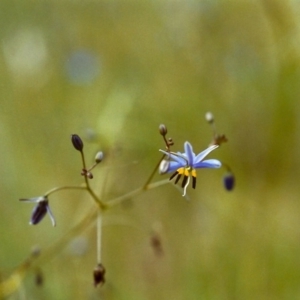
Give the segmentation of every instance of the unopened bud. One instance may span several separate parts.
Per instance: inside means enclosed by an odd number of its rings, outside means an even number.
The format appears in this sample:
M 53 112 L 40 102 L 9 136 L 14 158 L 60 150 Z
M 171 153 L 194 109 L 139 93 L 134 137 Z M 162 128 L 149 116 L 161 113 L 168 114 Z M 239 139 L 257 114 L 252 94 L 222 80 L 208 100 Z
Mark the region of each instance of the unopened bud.
M 87 172 L 86 175 L 89 179 L 93 179 L 93 174 L 91 172 Z
M 83 149 L 83 143 L 80 137 L 76 134 L 72 134 L 71 136 L 71 140 L 73 145 L 75 149 L 81 152 Z
M 168 146 L 173 146 L 174 144 L 173 139 L 172 138 L 168 138 Z
M 224 185 L 225 189 L 229 191 L 233 190 L 235 183 L 235 178 L 233 174 L 234 173 L 229 172 L 228 173 L 224 175 L 223 180 Z
M 98 163 L 99 163 L 103 160 L 103 156 L 104 156 L 102 151 L 100 151 L 96 154 L 95 158 L 95 162 Z
M 160 124 L 159 127 L 159 131 L 162 136 L 165 136 L 167 133 L 167 128 L 164 124 Z
M 105 274 L 106 270 L 105 269 L 101 263 L 99 263 L 95 268 L 93 272 L 94 282 L 94 286 L 97 287 L 100 283 L 101 287 L 105 282 Z
M 214 117 L 212 113 L 211 112 L 207 112 L 205 115 L 205 118 L 208 123 L 212 124 L 214 121 Z

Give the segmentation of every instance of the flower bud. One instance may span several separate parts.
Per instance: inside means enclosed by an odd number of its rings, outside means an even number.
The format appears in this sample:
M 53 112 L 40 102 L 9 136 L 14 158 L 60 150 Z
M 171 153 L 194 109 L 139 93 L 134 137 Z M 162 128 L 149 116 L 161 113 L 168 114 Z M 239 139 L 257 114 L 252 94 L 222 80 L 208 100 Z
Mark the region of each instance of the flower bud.
M 159 131 L 162 136 L 165 136 L 167 133 L 167 128 L 164 124 L 160 124 L 159 127 Z
M 224 185 L 225 189 L 229 191 L 233 190 L 235 183 L 235 178 L 233 174 L 234 173 L 229 172 L 228 173 L 224 175 L 223 180 Z
M 106 271 L 102 264 L 100 262 L 95 268 L 93 272 L 94 281 L 94 285 L 96 288 L 98 284 L 103 285 L 105 282 L 105 278 L 104 276 Z
M 208 123 L 212 124 L 214 121 L 214 117 L 212 113 L 211 112 L 207 112 L 205 115 L 205 118 Z
M 172 138 L 168 138 L 168 146 L 173 146 L 174 144 L 173 139 Z
M 86 174 L 87 178 L 92 179 L 93 179 L 93 174 L 91 172 L 87 172 Z
M 83 149 L 83 143 L 80 137 L 76 134 L 72 134 L 71 136 L 71 140 L 73 145 L 75 149 L 81 152 Z
M 166 159 L 162 160 L 159 166 L 159 174 L 164 174 L 168 171 L 170 163 L 169 160 L 164 160 Z
M 95 162 L 98 163 L 99 163 L 103 160 L 103 156 L 104 156 L 102 151 L 100 151 L 96 154 L 95 158 Z

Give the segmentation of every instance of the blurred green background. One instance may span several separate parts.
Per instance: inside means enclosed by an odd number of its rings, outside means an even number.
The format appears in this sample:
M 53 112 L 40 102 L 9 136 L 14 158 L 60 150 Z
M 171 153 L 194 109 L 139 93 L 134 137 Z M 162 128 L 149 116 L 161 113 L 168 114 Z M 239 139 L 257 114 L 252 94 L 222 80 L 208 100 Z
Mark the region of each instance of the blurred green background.
M 55 186 L 81 183 L 79 153 L 72 148 L 69 134 L 76 133 L 83 137 L 88 162 L 92 163 L 95 152 L 101 148 L 108 157 L 94 174 L 93 187 L 107 200 L 140 187 L 147 179 L 160 157 L 158 149 L 165 147 L 157 129 L 160 123 L 165 123 L 175 143 L 174 151 L 182 151 L 186 139 L 193 144 L 195 152 L 201 152 L 209 143 L 213 132 L 203 117 L 208 110 L 214 112 L 218 133 L 225 133 L 230 141 L 209 155 L 229 164 L 235 173 L 237 184 L 233 192 L 225 191 L 222 184 L 223 170 L 199 170 L 196 190 L 188 189 L 191 201 L 187 202 L 170 184 L 148 191 L 105 215 L 102 245 L 102 262 L 106 269 L 106 284 L 100 288 L 93 288 L 92 271 L 96 264 L 96 232 L 93 225 L 76 236 L 47 263 L 40 266 L 45 279 L 42 287 L 34 285 L 34 274 L 30 271 L 21 288 L 8 299 L 300 299 L 300 260 L 299 146 L 300 44 L 299 2 L 274 0 L 254 1 L 91 1 L 2 1 L 0 5 L 0 136 L 1 146 L 0 223 L 1 229 L 0 274 L 3 281 L 28 257 L 33 246 L 39 245 L 42 251 L 65 235 L 94 203 L 83 192 L 65 191 L 51 196 L 51 207 L 56 217 L 57 227 L 53 229 L 47 216 L 39 226 L 28 226 L 33 205 L 18 202 L 19 198 L 38 196 Z M 162 240 L 163 254 L 158 256 L 149 244 L 153 229 Z M 155 181 L 168 177 L 156 175 Z

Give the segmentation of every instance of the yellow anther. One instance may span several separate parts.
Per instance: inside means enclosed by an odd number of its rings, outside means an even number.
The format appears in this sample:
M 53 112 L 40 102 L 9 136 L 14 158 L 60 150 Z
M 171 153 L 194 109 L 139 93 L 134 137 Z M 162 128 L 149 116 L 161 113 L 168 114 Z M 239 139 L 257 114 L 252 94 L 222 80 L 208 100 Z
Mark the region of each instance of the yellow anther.
M 182 168 L 177 169 L 178 174 L 182 175 L 183 174 L 185 173 L 185 168 L 181 167 Z
M 191 175 L 196 178 L 197 174 L 196 175 L 196 171 L 197 170 L 193 169 L 192 168 Z

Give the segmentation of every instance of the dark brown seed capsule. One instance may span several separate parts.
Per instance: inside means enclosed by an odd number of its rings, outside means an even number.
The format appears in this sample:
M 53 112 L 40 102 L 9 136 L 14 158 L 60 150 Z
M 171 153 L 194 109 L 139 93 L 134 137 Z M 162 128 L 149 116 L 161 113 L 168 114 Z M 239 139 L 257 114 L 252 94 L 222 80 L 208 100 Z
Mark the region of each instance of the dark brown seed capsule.
M 95 268 L 93 272 L 94 282 L 94 286 L 96 287 L 100 284 L 101 287 L 105 282 L 105 278 L 104 276 L 106 271 L 102 264 L 100 262 Z

